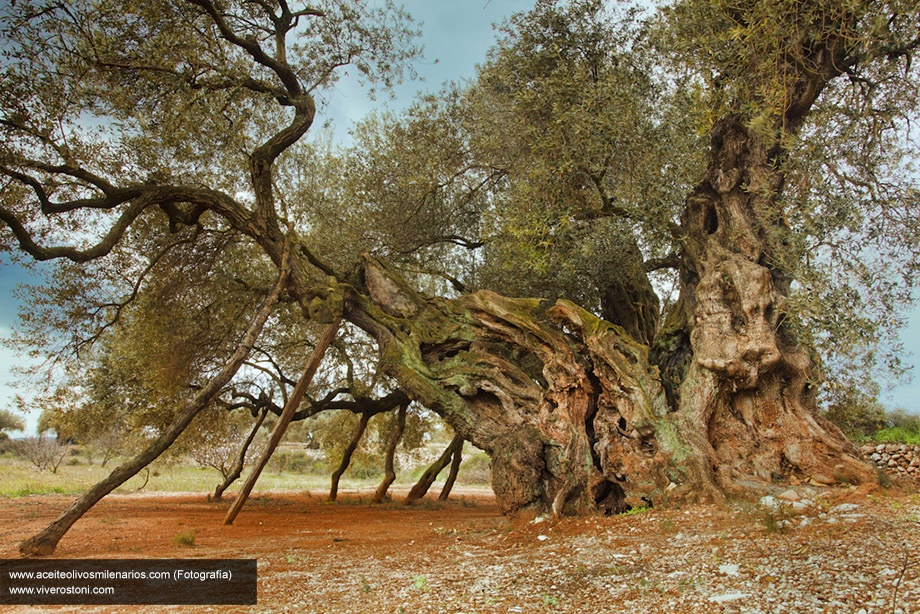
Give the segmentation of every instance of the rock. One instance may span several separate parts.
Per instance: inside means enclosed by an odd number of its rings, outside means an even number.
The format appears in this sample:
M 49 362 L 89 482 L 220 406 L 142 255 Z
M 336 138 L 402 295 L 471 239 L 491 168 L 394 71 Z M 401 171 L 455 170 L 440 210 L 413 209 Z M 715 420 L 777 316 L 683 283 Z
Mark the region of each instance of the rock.
M 799 494 L 793 489 L 789 489 L 778 495 L 778 498 L 783 500 L 792 502 L 799 501 L 801 498 Z
M 880 444 L 875 447 L 876 452 L 881 453 L 885 451 L 885 445 L 881 444 Z
M 769 509 L 777 510 L 781 507 L 782 503 L 779 499 L 769 495 L 762 497 L 759 501 L 760 505 Z
M 855 512 L 860 509 L 858 505 L 851 503 L 845 503 L 837 506 L 828 511 L 829 513 L 834 515 L 849 514 Z
M 747 598 L 751 595 L 748 594 L 735 591 L 735 592 L 724 593 L 722 594 L 709 597 L 708 600 L 713 603 L 723 603 Z
M 894 454 L 895 453 L 899 450 L 899 446 L 896 444 L 889 444 L 885 446 L 885 451 L 890 454 Z
M 719 566 L 719 573 L 729 576 L 735 576 L 739 575 L 739 564 L 725 564 Z

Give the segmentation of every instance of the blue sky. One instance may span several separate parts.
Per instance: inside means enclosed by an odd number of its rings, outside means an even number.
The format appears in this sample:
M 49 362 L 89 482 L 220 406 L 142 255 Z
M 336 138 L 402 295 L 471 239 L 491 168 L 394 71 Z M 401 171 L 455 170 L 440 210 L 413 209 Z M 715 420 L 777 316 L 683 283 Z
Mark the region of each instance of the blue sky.
M 423 81 L 406 82 L 396 88 L 395 99 L 390 100 L 386 94 L 381 94 L 376 101 L 369 98 L 355 79 L 347 77 L 339 82 L 320 108 L 319 124 L 331 119 L 338 141 L 348 142 L 347 130 L 353 123 L 374 109 L 383 107 L 397 111 L 408 105 L 418 91 L 438 90 L 443 82 L 471 77 L 495 39 L 493 24 L 516 12 L 529 9 L 533 0 L 411 0 L 403 4 L 422 25 L 425 59 L 415 66 Z M 19 267 L 10 265 L 7 258 L 0 261 L 0 294 L 4 299 L 0 306 L 0 335 L 7 336 L 15 320 L 18 304 L 13 294 L 16 284 L 31 281 L 30 274 Z M 920 415 L 920 381 L 900 386 L 883 396 L 882 400 L 888 407 L 902 407 Z M 11 367 L 23 360 L 5 348 L 0 348 L 0 408 L 11 406 L 14 391 L 7 385 L 13 382 Z M 920 355 L 920 308 L 913 311 L 902 337 L 909 364 L 916 364 Z M 31 431 L 38 416 L 26 416 Z

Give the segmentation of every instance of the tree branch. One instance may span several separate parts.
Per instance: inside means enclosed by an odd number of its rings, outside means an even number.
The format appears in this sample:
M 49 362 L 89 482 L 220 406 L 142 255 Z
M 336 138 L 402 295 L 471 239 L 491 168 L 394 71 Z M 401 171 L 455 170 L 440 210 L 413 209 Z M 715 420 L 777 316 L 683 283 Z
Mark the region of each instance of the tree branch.
M 130 205 L 122 214 L 103 239 L 94 246 L 83 251 L 72 247 L 55 247 L 43 248 L 36 243 L 17 217 L 6 208 L 0 206 L 0 218 L 10 229 L 18 241 L 21 249 L 40 261 L 61 258 L 66 258 L 74 262 L 81 263 L 101 257 L 109 253 L 133 221 L 147 208 L 153 204 L 153 198 L 140 198 Z
M 644 270 L 647 272 L 655 271 L 667 268 L 676 269 L 680 266 L 680 259 L 677 253 L 672 253 L 662 258 L 656 258 L 650 259 L 644 262 Z

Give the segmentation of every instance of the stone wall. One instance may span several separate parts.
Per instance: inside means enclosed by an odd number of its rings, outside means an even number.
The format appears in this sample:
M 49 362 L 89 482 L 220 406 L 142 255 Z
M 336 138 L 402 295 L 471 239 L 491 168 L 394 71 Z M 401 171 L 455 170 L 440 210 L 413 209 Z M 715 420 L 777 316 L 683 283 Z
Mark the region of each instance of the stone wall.
M 920 479 L 920 445 L 890 443 L 888 444 L 867 444 L 860 446 L 864 457 L 884 469 L 894 477 L 900 477 Z

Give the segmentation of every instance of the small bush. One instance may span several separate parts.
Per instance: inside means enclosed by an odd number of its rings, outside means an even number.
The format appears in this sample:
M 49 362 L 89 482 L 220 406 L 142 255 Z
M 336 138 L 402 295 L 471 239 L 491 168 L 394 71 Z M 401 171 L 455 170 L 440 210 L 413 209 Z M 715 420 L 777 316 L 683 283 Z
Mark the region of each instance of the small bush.
M 368 458 L 362 457 L 360 458 L 353 458 L 348 469 L 348 474 L 352 477 L 358 479 L 367 479 L 380 477 L 384 474 L 382 462 L 373 457 Z
M 15 450 L 17 454 L 27 459 L 40 471 L 50 470 L 52 473 L 56 473 L 58 468 L 69 452 L 70 446 L 58 439 L 41 434 L 37 437 L 22 439 L 15 442 Z
M 176 534 L 173 539 L 176 545 L 184 547 L 191 547 L 195 546 L 196 534 L 196 530 L 192 529 L 186 531 L 182 531 Z
M 280 474 L 286 470 L 291 459 L 291 453 L 276 450 L 268 462 L 268 470 L 275 473 Z
M 289 454 L 289 458 L 286 464 L 288 472 L 304 474 L 309 472 L 309 469 L 312 463 L 305 453 L 301 452 L 293 452 Z
M 458 478 L 461 483 L 474 484 L 489 484 L 491 481 L 491 461 L 488 455 L 482 451 L 471 455 L 462 462 Z

